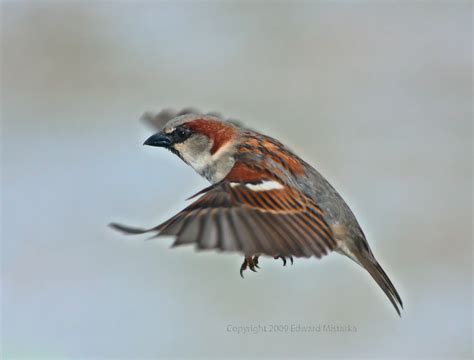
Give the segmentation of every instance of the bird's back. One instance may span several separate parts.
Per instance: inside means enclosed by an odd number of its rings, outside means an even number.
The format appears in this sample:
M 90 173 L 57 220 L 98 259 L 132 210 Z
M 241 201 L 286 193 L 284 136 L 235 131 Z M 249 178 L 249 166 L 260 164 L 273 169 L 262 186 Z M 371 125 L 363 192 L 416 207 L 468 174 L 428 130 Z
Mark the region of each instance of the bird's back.
M 365 240 L 365 236 L 355 216 L 345 201 L 329 182 L 313 167 L 294 153 L 286 146 L 274 138 L 249 130 L 245 130 L 244 135 L 248 138 L 247 142 L 256 140 L 259 142 L 258 151 L 252 154 L 255 161 L 259 161 L 261 152 L 273 153 L 274 157 L 284 157 L 296 160 L 301 166 L 304 171 L 298 172 L 292 171 L 281 167 L 276 159 L 272 165 L 277 168 L 293 186 L 295 186 L 305 195 L 315 202 L 318 207 L 323 211 L 325 220 L 332 229 L 337 240 L 345 241 L 349 239 L 358 240 L 356 239 Z M 277 154 L 274 149 L 278 149 Z

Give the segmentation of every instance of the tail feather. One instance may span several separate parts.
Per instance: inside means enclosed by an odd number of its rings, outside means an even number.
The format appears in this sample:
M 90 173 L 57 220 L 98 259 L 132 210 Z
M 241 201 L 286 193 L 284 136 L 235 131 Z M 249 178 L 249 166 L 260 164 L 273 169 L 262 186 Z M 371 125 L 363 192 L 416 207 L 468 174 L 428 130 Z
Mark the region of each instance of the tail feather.
M 403 309 L 403 304 L 402 300 L 393 284 L 386 273 L 385 272 L 378 262 L 377 261 L 376 266 L 378 270 L 381 274 L 384 280 L 388 286 L 393 296 L 395 296 L 396 299 L 401 308 Z
M 359 257 L 358 260 L 362 266 L 366 269 L 379 286 L 384 292 L 401 318 L 400 308 L 403 309 L 403 303 L 396 289 L 391 281 L 383 269 L 377 261 L 372 257 Z

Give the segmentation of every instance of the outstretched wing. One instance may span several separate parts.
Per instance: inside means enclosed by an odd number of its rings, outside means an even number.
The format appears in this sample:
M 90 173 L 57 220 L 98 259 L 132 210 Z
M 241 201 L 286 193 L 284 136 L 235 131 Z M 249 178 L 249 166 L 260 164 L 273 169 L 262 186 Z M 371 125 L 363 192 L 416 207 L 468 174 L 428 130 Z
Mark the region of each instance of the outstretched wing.
M 147 124 L 156 130 L 162 130 L 166 123 L 172 119 L 178 116 L 188 114 L 198 114 L 202 112 L 194 108 L 190 107 L 187 107 L 178 112 L 172 109 L 165 109 L 157 113 L 150 112 L 146 112 L 142 115 L 140 119 Z
M 253 183 L 244 183 L 225 181 L 209 187 L 196 195 L 201 195 L 198 199 L 182 211 L 157 227 L 147 230 L 134 229 L 115 224 L 115 228 L 124 232 L 137 234 L 152 231 L 157 232 L 157 236 L 171 235 L 176 237 L 174 246 L 189 244 L 195 244 L 198 249 L 217 249 L 223 251 L 235 251 L 247 254 L 263 254 L 272 256 L 321 257 L 337 247 L 330 228 L 324 220 L 321 210 L 308 198 L 302 193 L 275 180 L 266 180 Z
M 244 125 L 238 120 L 231 118 L 225 118 L 219 113 L 214 111 L 212 112 L 204 113 L 197 109 L 192 107 L 186 107 L 179 111 L 176 111 L 172 109 L 165 109 L 157 113 L 150 112 L 146 112 L 142 115 L 140 119 L 148 125 L 156 130 L 162 130 L 166 123 L 172 119 L 178 116 L 189 114 L 197 114 L 210 115 L 214 116 L 231 123 L 237 126 L 244 128 Z

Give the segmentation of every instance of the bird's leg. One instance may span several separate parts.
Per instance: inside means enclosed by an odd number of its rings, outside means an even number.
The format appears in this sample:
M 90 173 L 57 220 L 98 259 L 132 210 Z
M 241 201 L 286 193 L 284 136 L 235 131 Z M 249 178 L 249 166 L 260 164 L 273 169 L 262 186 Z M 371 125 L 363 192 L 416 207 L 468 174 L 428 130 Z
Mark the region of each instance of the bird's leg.
M 244 272 L 247 268 L 248 267 L 251 271 L 255 272 L 258 271 L 254 268 L 259 268 L 258 265 L 258 261 L 259 255 L 254 255 L 256 256 L 245 256 L 245 257 L 240 269 L 240 274 L 243 279 L 243 270 Z
M 283 266 L 286 266 L 287 261 L 285 256 L 279 255 L 277 256 L 275 256 L 274 259 L 282 259 L 283 263 Z M 291 256 L 289 256 L 290 262 L 291 260 L 291 265 L 293 265 L 293 257 Z

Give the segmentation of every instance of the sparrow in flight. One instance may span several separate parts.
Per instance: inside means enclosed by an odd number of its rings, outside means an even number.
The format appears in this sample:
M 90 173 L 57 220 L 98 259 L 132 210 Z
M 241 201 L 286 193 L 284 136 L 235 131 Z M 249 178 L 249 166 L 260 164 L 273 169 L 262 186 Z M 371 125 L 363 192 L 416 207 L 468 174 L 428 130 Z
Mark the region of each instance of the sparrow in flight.
M 193 196 L 194 202 L 170 219 L 155 227 L 144 230 L 113 223 L 112 227 L 128 234 L 156 233 L 156 236 L 175 236 L 174 246 L 193 244 L 200 250 L 214 249 L 230 252 L 239 252 L 245 256 L 240 270 L 241 274 L 248 268 L 254 272 L 258 266 L 259 256 L 264 255 L 282 259 L 285 265 L 287 257 L 293 264 L 293 257 L 320 258 L 334 251 L 347 256 L 365 269 L 385 293 L 399 315 L 402 301 L 393 284 L 374 256 L 363 232 L 350 208 L 338 193 L 319 172 L 277 140 L 244 127 L 235 120 L 225 119 L 217 113 L 204 114 L 192 109 L 185 109 L 178 113 L 165 110 L 156 115 L 146 114 L 142 118 L 160 131 L 145 140 L 144 145 L 166 148 L 174 153 L 212 184 Z

